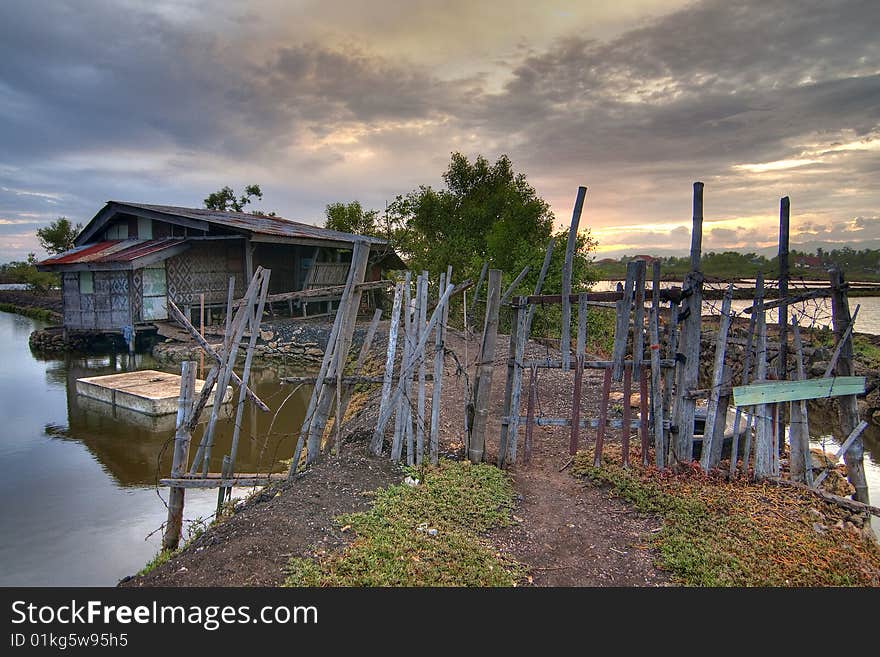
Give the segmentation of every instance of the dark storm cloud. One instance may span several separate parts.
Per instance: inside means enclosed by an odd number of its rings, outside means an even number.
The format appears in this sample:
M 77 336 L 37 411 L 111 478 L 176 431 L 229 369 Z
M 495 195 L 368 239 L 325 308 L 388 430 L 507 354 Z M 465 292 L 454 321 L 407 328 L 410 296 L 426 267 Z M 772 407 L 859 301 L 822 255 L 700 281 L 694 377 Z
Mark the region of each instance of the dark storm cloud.
M 758 162 L 787 154 L 790 142 L 817 130 L 828 133 L 847 128 L 862 136 L 876 129 L 880 118 L 880 44 L 874 35 L 880 10 L 875 2 L 778 2 L 721 0 L 700 3 L 665 17 L 644 28 L 626 33 L 609 44 L 574 38 L 545 53 L 529 57 L 516 68 L 503 93 L 489 100 L 497 126 L 527 134 L 527 148 L 538 163 L 578 161 L 586 156 L 609 162 L 685 162 L 690 160 Z
M 876 151 L 842 153 L 828 147 L 880 133 L 880 41 L 875 36 L 880 11 L 875 0 L 818 1 L 706 0 L 647 23 L 608 42 L 560 34 L 556 47 L 486 58 L 486 73 L 460 74 L 413 64 L 405 55 L 380 57 L 369 50 L 369 33 L 342 45 L 305 34 L 264 41 L 260 26 L 274 17 L 251 13 L 221 27 L 224 4 L 193 5 L 189 20 L 171 20 L 168 13 L 102 0 L 88 2 L 4 2 L 0 7 L 0 188 L 34 191 L 35 197 L 0 191 L 0 209 L 7 218 L 22 212 L 49 218 L 64 213 L 85 220 L 109 197 L 192 204 L 203 196 L 186 176 L 198 173 L 207 191 L 257 170 L 260 183 L 275 174 L 278 196 L 302 201 L 292 208 L 276 207 L 282 214 L 318 216 L 343 185 L 346 198 L 368 198 L 378 189 L 397 194 L 438 176 L 452 149 L 495 156 L 505 151 L 531 179 L 544 181 L 552 194 L 586 178 L 591 186 L 590 208 L 600 212 L 619 206 L 626 187 L 636 187 L 641 193 L 637 218 L 616 211 L 618 223 L 661 221 L 687 207 L 687 180 L 707 179 L 707 202 L 729 217 L 737 194 L 738 212 L 758 214 L 776 196 L 796 187 L 795 208 L 821 202 L 834 212 L 815 225 L 842 231 L 842 221 L 875 214 L 877 197 L 869 195 L 880 168 Z M 816 163 L 759 179 L 734 166 L 801 157 Z M 336 139 L 342 133 L 375 157 L 357 165 Z M 851 195 L 808 191 L 814 179 L 826 190 L 858 188 L 862 198 L 853 204 Z M 713 243 L 742 239 L 741 230 L 729 235 L 716 228 Z M 636 235 L 614 241 L 635 244 Z M 682 201 L 672 205 L 670 188 Z

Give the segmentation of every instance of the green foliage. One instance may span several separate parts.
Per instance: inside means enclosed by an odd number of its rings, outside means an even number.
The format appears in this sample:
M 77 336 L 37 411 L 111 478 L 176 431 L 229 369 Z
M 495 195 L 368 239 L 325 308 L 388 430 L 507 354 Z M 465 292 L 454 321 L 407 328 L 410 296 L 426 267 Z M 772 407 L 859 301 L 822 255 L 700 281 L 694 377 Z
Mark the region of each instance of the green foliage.
M 176 550 L 162 549 L 136 574 L 139 576 L 145 575 L 151 572 L 160 566 L 168 562 L 177 552 Z
M 434 280 L 451 264 L 456 280 L 476 279 L 484 262 L 504 272 L 503 285 L 508 285 L 526 265 L 531 268 L 519 291 L 526 292 L 533 288 L 539 274 L 547 243 L 553 231 L 554 217 L 547 204 L 527 181 L 524 174 L 515 172 L 509 158 L 504 154 L 493 164 L 480 155 L 472 162 L 460 153 L 454 153 L 443 177 L 445 187 L 439 190 L 424 186 L 396 199 L 388 208 L 384 218 L 386 232 L 393 235 L 392 243 L 414 271 L 428 270 Z M 578 236 L 577 252 L 573 267 L 574 289 L 581 289 L 597 278 L 589 266 L 587 255 L 596 244 L 585 231 Z M 556 290 L 561 289 L 561 273 L 567 233 L 563 230 L 559 235 L 545 289 Z
M 237 198 L 233 189 L 229 186 L 225 186 L 219 190 L 210 194 L 203 200 L 205 208 L 218 211 L 245 212 L 245 207 L 253 202 L 254 198 L 262 200 L 263 194 L 259 185 L 253 184 L 245 187 L 244 193 Z M 254 210 L 250 212 L 256 215 L 271 216 L 275 216 L 274 212 L 267 213 L 258 210 Z
M 379 231 L 377 223 L 379 212 L 375 210 L 365 211 L 359 201 L 353 201 L 349 203 L 333 203 L 326 206 L 324 227 L 333 230 L 360 235 L 379 236 Z
M 36 235 L 42 248 L 49 254 L 57 254 L 62 253 L 74 247 L 74 240 L 83 227 L 81 223 L 74 224 L 67 218 L 62 216 L 47 226 L 41 228 L 36 231 Z
M 60 319 L 60 315 L 50 310 L 40 308 L 24 307 L 8 303 L 0 303 L 0 311 L 17 314 L 37 320 L 47 322 L 52 322 Z
M 49 272 L 41 272 L 36 269 L 37 260 L 34 253 L 29 253 L 27 261 L 15 261 L 2 265 L 2 274 L 4 279 L 13 283 L 26 284 L 28 290 L 39 295 L 46 295 L 53 289 L 59 286 L 59 275 Z
M 518 566 L 500 556 L 479 534 L 495 527 L 507 525 L 513 505 L 513 491 L 509 476 L 492 466 L 442 460 L 437 468 L 425 467 L 409 471 L 421 480 L 419 486 L 395 485 L 378 491 L 370 511 L 339 516 L 338 524 L 355 535 L 354 541 L 340 552 L 311 559 L 294 557 L 289 564 L 286 586 L 513 586 L 520 575 Z

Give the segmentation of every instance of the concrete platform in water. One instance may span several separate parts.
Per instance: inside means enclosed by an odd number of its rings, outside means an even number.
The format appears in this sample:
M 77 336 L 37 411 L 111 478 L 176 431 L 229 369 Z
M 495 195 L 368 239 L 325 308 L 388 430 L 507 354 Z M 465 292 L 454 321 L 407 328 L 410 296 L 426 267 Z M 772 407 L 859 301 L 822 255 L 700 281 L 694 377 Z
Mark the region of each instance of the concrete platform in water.
M 78 394 L 119 407 L 147 415 L 158 416 L 176 413 L 180 388 L 181 376 L 154 370 L 138 371 L 77 379 L 76 390 Z M 232 399 L 232 386 L 227 387 L 222 403 Z M 205 381 L 196 379 L 195 394 L 199 394 Z M 206 406 L 213 405 L 215 393 L 211 393 Z

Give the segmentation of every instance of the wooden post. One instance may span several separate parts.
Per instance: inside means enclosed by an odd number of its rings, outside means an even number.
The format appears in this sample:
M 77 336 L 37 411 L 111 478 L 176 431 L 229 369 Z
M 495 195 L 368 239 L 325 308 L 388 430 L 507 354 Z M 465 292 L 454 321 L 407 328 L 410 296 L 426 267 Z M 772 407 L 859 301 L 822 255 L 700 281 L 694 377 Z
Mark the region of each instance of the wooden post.
M 335 371 L 331 371 L 331 364 L 335 357 L 338 339 L 342 326 L 344 313 L 337 311 L 328 341 L 328 345 L 323 358 L 316 381 L 294 451 L 288 473 L 289 480 L 293 478 L 298 470 L 300 457 L 302 450 L 310 436 L 321 395 L 324 391 L 324 382 L 326 377 L 335 375 Z M 357 242 L 354 246 L 351 265 L 348 274 L 343 299 L 347 298 L 349 292 L 356 283 L 357 273 L 355 263 L 366 257 L 362 255 L 363 250 L 369 252 L 369 247 L 363 242 Z M 307 461 L 310 462 L 314 457 L 316 450 L 310 455 L 307 451 Z
M 367 330 L 352 372 L 353 377 L 359 375 L 369 355 L 382 314 L 382 308 L 376 308 Z M 353 390 L 354 384 L 348 384 L 343 388 L 340 381 L 343 377 L 342 372 L 337 371 L 337 395 L 342 390 L 341 398 L 337 401 L 337 405 L 336 440 L 336 446 L 337 456 L 340 452 L 340 435 L 341 425 L 344 420 Z
M 475 417 L 470 439 L 469 458 L 474 463 L 483 462 L 485 454 L 485 441 L 494 368 L 494 359 L 499 317 L 501 284 L 501 270 L 493 269 L 488 272 L 487 308 L 480 354 L 475 383 L 474 398 Z
M 702 286 L 703 278 L 700 269 L 703 210 L 703 182 L 694 182 L 692 239 L 690 255 L 691 270 L 686 277 L 683 288 L 688 291 L 687 306 L 682 327 L 681 344 L 683 364 L 680 364 L 679 384 L 676 388 L 676 400 L 673 426 L 675 432 L 674 451 L 677 464 L 689 462 L 693 459 L 693 444 L 695 405 L 696 401 L 687 395 L 685 391 L 697 388 L 700 360 Z
M 754 471 L 755 479 L 761 479 L 771 475 L 771 437 L 772 425 L 767 404 L 759 404 L 756 408 L 756 425 Z M 767 358 L 767 339 L 765 311 L 763 305 L 763 276 L 759 273 L 757 280 L 756 290 L 755 311 L 757 315 L 756 324 L 757 350 L 756 381 L 766 380 L 768 367 Z
M 406 403 L 403 393 L 406 388 L 406 383 L 404 372 L 409 372 L 409 365 L 411 357 L 412 344 L 411 327 L 412 318 L 410 277 L 410 273 L 406 271 L 404 285 L 403 308 L 403 348 L 400 373 L 398 381 L 397 389 L 401 391 L 401 395 L 397 397 L 395 412 L 395 423 L 391 454 L 392 459 L 396 464 L 401 456 L 406 435 L 405 423 L 406 419 L 404 404 Z
M 638 369 L 639 374 L 640 406 L 640 443 L 642 455 L 642 465 L 647 467 L 649 462 L 649 445 L 648 418 L 649 414 L 648 393 L 648 382 L 646 365 L 643 362 Z
M 527 421 L 525 433 L 523 455 L 523 461 L 527 464 L 530 462 L 533 445 L 533 432 L 535 409 L 537 398 L 537 367 L 533 364 L 530 368 L 528 401 L 527 406 Z
M 426 355 L 422 352 L 418 372 L 417 411 L 416 442 L 416 464 L 420 466 L 424 459 L 425 438 L 425 410 L 426 392 L 425 388 L 426 370 Z M 419 337 L 426 329 L 429 273 L 423 270 L 419 306 L 418 331 Z M 438 330 L 442 330 L 442 323 L 438 325 Z
M 617 313 L 612 355 L 613 367 L 613 381 L 620 381 L 623 374 L 623 367 L 630 328 L 630 316 L 632 312 L 634 288 L 638 274 L 638 264 L 635 260 L 627 263 L 626 279 L 622 297 L 617 303 Z M 620 283 L 617 288 L 620 289 Z
M 780 198 L 780 216 L 778 250 L 778 257 L 779 275 L 778 282 L 780 305 L 778 309 L 778 331 L 779 349 L 776 369 L 777 379 L 781 381 L 788 378 L 787 366 L 788 340 L 788 306 L 787 302 L 789 278 L 789 237 L 790 215 L 790 200 L 788 196 Z M 776 436 L 778 436 L 778 450 L 776 456 L 776 463 L 784 448 L 784 438 L 785 416 L 783 410 L 786 406 L 782 404 L 779 408 L 778 420 L 776 424 Z
M 577 453 L 580 433 L 580 415 L 583 369 L 584 356 L 580 354 L 576 356 L 575 371 L 572 401 L 571 430 L 570 437 L 569 454 L 573 456 Z
M 395 285 L 395 293 L 393 301 L 385 366 L 379 414 L 382 415 L 389 404 L 396 353 L 403 293 L 403 283 L 399 282 Z M 384 436 L 380 434 L 374 434 L 371 441 L 371 452 L 375 455 L 381 455 L 384 440 Z
M 555 244 L 555 238 L 551 237 L 548 243 L 545 251 L 545 255 L 534 290 L 535 297 L 540 294 L 552 259 L 552 255 Z M 526 340 L 528 340 L 533 319 L 536 308 L 534 304 L 529 304 L 526 320 L 525 330 Z
M 484 262 L 481 269 L 477 282 L 474 288 L 473 297 L 471 304 L 470 312 L 465 314 L 465 329 L 466 331 L 470 325 L 466 322 L 469 314 L 472 322 L 476 314 L 476 307 L 478 302 L 480 289 L 484 280 L 489 267 L 489 262 Z
M 571 311 L 570 296 L 572 288 L 572 271 L 574 254 L 577 246 L 577 234 L 587 189 L 585 186 L 579 186 L 573 211 L 568 237 L 562 275 L 562 323 L 560 348 L 562 360 L 562 369 L 568 371 L 570 364 L 570 341 Z
M 729 329 L 731 322 L 731 306 L 734 284 L 730 283 L 723 298 L 716 345 L 713 371 L 703 439 L 700 463 L 704 472 L 708 473 L 709 469 L 719 463 L 715 459 L 716 451 L 720 460 L 721 447 L 723 443 L 726 411 L 726 405 L 720 409 L 721 388 L 724 380 L 725 361 Z
M 851 334 L 845 338 L 846 329 L 852 324 L 848 303 L 847 287 L 842 271 L 835 268 L 830 271 L 830 280 L 832 292 L 832 317 L 834 333 L 837 340 L 844 343 L 840 351 L 840 355 L 836 368 L 836 376 L 851 376 L 853 372 L 853 355 Z M 858 434 L 844 454 L 848 479 L 855 489 L 854 499 L 865 504 L 869 504 L 869 496 L 863 461 L 864 447 L 862 437 Z M 859 416 L 856 395 L 849 395 L 838 398 L 838 414 L 840 428 L 843 434 L 851 434 L 859 424 Z
M 629 454 L 629 445 L 631 430 L 631 400 L 632 388 L 631 390 L 632 369 L 630 365 L 625 365 L 623 369 L 623 421 L 621 433 L 622 463 L 624 467 L 628 467 L 630 463 Z
M 646 276 L 646 261 L 637 259 L 635 269 L 633 319 L 633 367 L 635 372 L 641 366 L 644 353 L 644 308 Z
M 246 352 L 245 361 L 242 372 L 242 384 L 239 389 L 239 395 L 229 456 L 229 474 L 233 474 L 236 458 L 246 397 L 246 391 L 253 359 L 257 338 L 259 334 L 265 301 L 269 288 L 270 270 L 264 269 L 261 278 L 261 285 L 259 301 L 250 322 L 250 337 Z M 250 313 L 250 305 L 247 309 Z
M 200 334 L 204 339 L 205 319 L 205 294 L 200 292 Z M 204 351 L 199 351 L 199 378 L 204 378 Z
M 235 283 L 235 276 L 230 276 L 228 284 L 227 299 L 225 322 L 225 329 L 224 334 L 225 336 L 230 334 L 230 330 L 233 313 L 233 303 Z
M 665 468 L 665 445 L 663 424 L 664 420 L 664 408 L 661 385 L 659 322 L 659 295 L 654 293 L 654 304 L 650 312 L 649 322 L 650 332 L 651 394 L 653 414 L 652 422 L 655 453 L 655 466 L 659 469 Z M 656 283 L 658 278 L 655 267 L 655 290 L 657 290 Z
M 605 369 L 601 399 L 600 401 L 596 443 L 594 457 L 594 467 L 600 467 L 601 463 L 601 457 L 607 420 L 610 391 L 612 379 L 612 370 L 610 366 Z
M 742 376 L 742 385 L 748 385 L 750 377 L 756 321 L 756 313 L 752 312 L 750 316 L 743 361 Z M 737 407 L 735 414 L 733 426 L 732 449 L 729 473 L 730 480 L 735 477 L 740 435 L 739 429 L 743 414 L 742 407 Z M 747 454 L 744 453 L 743 458 L 744 467 L 743 470 L 747 476 L 747 467 L 748 461 Z M 746 430 L 748 433 L 751 420 L 751 416 L 746 416 Z M 750 439 L 746 438 L 746 446 L 750 446 Z M 749 449 L 746 447 L 745 452 Z
M 679 307 L 677 303 L 670 301 L 669 316 L 666 334 L 667 338 L 665 356 L 667 360 L 673 359 L 677 353 L 679 335 L 678 326 Z M 678 366 L 674 368 L 667 368 L 663 373 L 663 418 L 671 420 L 673 412 L 673 391 L 676 371 L 681 370 Z M 664 465 L 668 465 L 672 450 L 674 437 L 671 428 L 672 423 L 670 420 L 668 429 L 664 424 L 662 431 L 663 435 Z
M 383 435 L 393 410 L 403 395 L 404 389 L 400 382 L 412 378 L 414 370 L 418 365 L 417 358 L 415 362 L 402 367 L 398 379 L 398 386 L 393 393 L 388 406 L 384 412 L 380 414 L 373 434 Z M 447 304 L 454 288 L 452 284 L 447 283 L 447 288 L 437 305 L 436 305 L 419 342 L 414 351 L 417 355 L 421 353 L 424 358 L 424 348 L 429 336 L 443 316 Z
M 192 361 L 184 361 L 181 365 L 181 384 L 178 404 L 171 474 L 171 478 L 180 478 L 186 473 L 191 436 L 188 430 L 188 419 L 192 409 L 196 375 L 196 363 Z M 168 512 L 162 544 L 164 550 L 173 550 L 178 547 L 181 534 L 185 493 L 185 488 L 171 487 L 169 495 Z
M 524 316 L 527 311 L 523 304 L 523 297 L 516 297 L 514 301 L 513 314 L 509 339 L 507 373 L 503 403 L 498 455 L 497 459 L 498 467 L 503 468 L 507 460 L 510 425 L 515 424 L 519 411 L 519 389 L 521 385 L 521 357 L 518 352 L 519 340 L 519 333 L 522 329 Z M 513 402 L 516 395 L 516 403 Z
M 808 484 L 812 485 L 812 472 L 809 445 L 809 432 L 807 406 L 806 400 L 790 402 L 790 454 L 789 467 L 791 480 Z M 803 348 L 799 326 L 796 318 L 792 315 L 791 324 L 797 371 L 797 380 L 806 380 Z
M 333 348 L 328 342 L 328 351 L 332 350 L 333 354 L 328 365 L 326 377 L 316 384 L 319 390 L 318 398 L 308 431 L 307 462 L 311 462 L 317 457 L 326 424 L 335 399 L 337 372 L 344 370 L 356 323 L 362 292 L 356 285 L 363 282 L 367 267 L 370 248 L 366 242 L 357 242 L 354 247 L 345 290 L 337 312 L 341 317 L 338 333 Z
M 448 304 L 443 319 L 439 322 L 435 331 L 434 358 L 434 366 L 432 390 L 431 421 L 429 443 L 429 458 L 432 465 L 437 465 L 439 457 L 439 425 L 444 361 L 445 335 L 448 315 Z M 441 295 L 446 286 L 446 282 L 451 278 L 451 265 L 445 273 L 441 273 L 438 295 Z
M 234 366 L 238 351 L 247 323 L 247 319 L 251 312 L 250 307 L 254 302 L 259 289 L 259 279 L 262 274 L 261 266 L 256 275 L 251 278 L 244 299 L 245 303 L 240 307 L 232 323 L 230 332 L 225 335 L 223 357 L 218 357 L 220 369 L 217 380 L 214 403 L 211 409 L 211 414 L 191 466 L 190 473 L 194 474 L 199 468 L 200 462 L 204 476 L 208 473 L 215 428 L 230 379 L 234 378 Z M 173 302 L 169 302 L 169 307 L 173 314 L 180 314 Z M 187 317 L 184 325 L 190 325 Z
M 527 265 L 521 271 L 502 295 L 500 303 L 503 307 L 507 303 L 510 297 L 522 281 L 531 268 Z
M 578 295 L 578 326 L 576 348 L 576 356 L 585 356 L 587 332 L 588 308 L 587 302 L 589 297 L 585 292 Z

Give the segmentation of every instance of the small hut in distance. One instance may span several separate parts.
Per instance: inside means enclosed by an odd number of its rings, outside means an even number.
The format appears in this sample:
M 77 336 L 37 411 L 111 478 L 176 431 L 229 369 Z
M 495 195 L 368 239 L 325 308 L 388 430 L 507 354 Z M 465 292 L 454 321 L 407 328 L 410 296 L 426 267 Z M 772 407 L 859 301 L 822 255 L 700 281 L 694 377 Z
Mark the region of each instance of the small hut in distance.
M 370 265 L 366 280 L 380 280 L 383 270 L 405 268 L 386 240 L 340 232 L 279 217 L 203 209 L 109 201 L 89 222 L 75 240 L 75 248 L 37 263 L 38 270 L 60 272 L 64 329 L 126 334 L 155 321 L 168 319 L 168 299 L 189 315 L 200 306 L 202 293 L 208 314 L 217 317 L 225 309 L 230 276 L 235 276 L 235 297 L 240 298 L 258 265 L 272 270 L 269 294 L 340 285 L 345 282 L 355 241 L 366 241 L 370 247 Z M 293 317 L 333 312 L 335 297 L 322 297 L 303 303 L 292 302 L 287 309 Z

